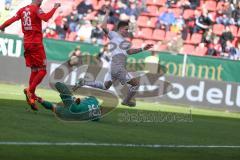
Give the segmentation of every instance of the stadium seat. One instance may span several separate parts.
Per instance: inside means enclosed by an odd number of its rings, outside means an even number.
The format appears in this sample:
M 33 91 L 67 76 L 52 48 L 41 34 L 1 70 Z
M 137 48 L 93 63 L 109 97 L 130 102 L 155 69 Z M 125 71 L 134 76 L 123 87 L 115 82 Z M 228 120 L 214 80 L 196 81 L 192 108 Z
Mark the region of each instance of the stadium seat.
M 168 46 L 165 44 L 156 44 L 154 47 L 155 50 L 159 51 L 163 51 L 167 50 Z
M 165 38 L 165 31 L 164 30 L 156 29 L 153 31 L 153 34 L 152 39 L 155 40 L 164 40 Z
M 93 8 L 97 10 L 98 10 L 104 5 L 105 1 L 106 0 L 94 0 L 97 1 L 97 2 L 98 3 L 94 2 L 96 6 L 96 7 Z
M 202 34 L 196 33 L 195 33 L 191 36 L 191 40 L 190 43 L 193 44 L 197 44 L 201 43 L 202 39 Z
M 184 19 L 187 19 L 194 16 L 194 10 L 190 9 L 186 9 L 183 14 Z
M 157 6 L 156 6 L 150 5 L 152 6 L 148 6 L 147 9 L 150 15 L 154 16 L 158 16 L 159 15 L 159 11 Z
M 135 48 L 139 48 L 143 46 L 143 40 L 141 39 L 133 39 L 132 42 L 132 47 Z
M 195 47 L 193 45 L 185 44 L 183 47 L 182 51 L 180 51 L 180 53 L 185 54 L 193 54 L 191 53 L 195 51 Z
M 222 1 L 218 2 L 216 9 L 219 10 L 221 9 L 224 4 L 224 3 L 225 2 Z
M 176 17 L 180 17 L 178 16 L 182 15 L 182 9 L 178 8 L 173 8 L 172 10 L 175 16 Z
M 192 55 L 201 56 L 205 56 L 207 53 L 208 48 L 207 47 L 203 47 L 197 46 L 194 51 L 193 53 L 192 51 Z
M 216 35 L 221 35 L 224 30 L 225 30 L 225 26 L 221 24 L 214 24 L 213 27 L 213 33 L 218 34 Z
M 141 36 L 139 37 L 142 37 L 144 39 L 152 39 L 153 30 L 149 28 L 142 28 L 141 32 Z
M 232 45 L 234 45 L 236 48 L 237 46 L 238 38 L 236 36 L 232 42 L 231 41 Z
M 216 11 L 217 10 L 216 5 L 217 7 L 217 2 L 214 0 L 209 0 L 205 1 L 205 4 L 204 4 L 207 10 L 212 11 Z
M 209 16 L 213 22 L 216 22 L 217 14 L 216 12 L 211 12 L 210 11 Z
M 77 33 L 76 32 L 72 32 L 67 36 L 67 40 L 70 41 L 75 41 L 77 36 Z
M 237 37 L 238 31 L 238 27 L 234 25 L 232 25 L 231 24 L 230 29 L 234 37 Z
M 149 44 L 151 44 L 156 45 L 156 41 L 152 40 L 145 40 L 144 43 L 144 45 Z
M 240 29 L 239 27 L 237 37 L 240 37 Z
M 173 39 L 173 38 L 177 36 L 177 33 L 168 31 L 167 33 L 166 31 L 165 40 L 167 40 L 168 41 Z
M 137 25 L 141 27 L 147 27 L 147 23 L 149 20 L 150 19 L 146 16 L 140 16 L 137 21 Z
M 150 22 L 148 26 L 152 28 L 156 28 L 156 24 L 158 19 L 157 17 L 152 17 L 150 20 Z
M 167 10 L 167 8 L 165 7 L 160 7 L 159 10 L 159 15 L 158 16 L 162 14 L 163 12 Z
M 147 0 L 146 3 L 148 5 L 156 5 L 154 1 L 155 0 Z

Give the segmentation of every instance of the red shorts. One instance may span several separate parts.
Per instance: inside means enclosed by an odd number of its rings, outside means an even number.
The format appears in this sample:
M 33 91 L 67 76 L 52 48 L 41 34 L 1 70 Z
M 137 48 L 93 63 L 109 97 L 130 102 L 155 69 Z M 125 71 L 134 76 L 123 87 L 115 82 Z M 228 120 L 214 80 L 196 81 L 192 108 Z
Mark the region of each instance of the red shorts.
M 41 43 L 25 43 L 24 46 L 24 55 L 27 68 L 28 67 L 32 67 L 41 68 L 46 67 L 46 56 L 43 44 Z

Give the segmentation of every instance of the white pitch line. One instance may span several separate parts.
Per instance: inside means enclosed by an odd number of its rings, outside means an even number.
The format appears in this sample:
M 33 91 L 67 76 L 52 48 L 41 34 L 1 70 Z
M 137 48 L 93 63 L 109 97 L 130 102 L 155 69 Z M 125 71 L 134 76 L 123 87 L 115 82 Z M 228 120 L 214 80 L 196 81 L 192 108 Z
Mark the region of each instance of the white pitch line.
M 0 142 L 0 145 L 4 145 L 19 146 L 96 146 L 115 147 L 120 147 L 145 148 L 240 148 L 240 145 L 170 145 L 152 144 L 127 144 L 101 143 L 90 143 L 72 142 Z

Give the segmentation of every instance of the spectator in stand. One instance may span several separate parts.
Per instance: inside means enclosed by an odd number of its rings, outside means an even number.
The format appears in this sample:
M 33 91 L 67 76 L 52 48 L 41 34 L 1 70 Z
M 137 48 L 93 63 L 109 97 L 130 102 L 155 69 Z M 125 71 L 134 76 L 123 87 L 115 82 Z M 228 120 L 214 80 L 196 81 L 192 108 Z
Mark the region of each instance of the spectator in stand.
M 190 8 L 195 10 L 196 8 L 200 6 L 200 0 L 189 0 L 190 4 Z
M 217 25 L 218 24 L 222 24 L 226 26 L 230 25 L 235 24 L 234 19 L 233 18 L 229 18 L 226 14 L 223 14 L 223 15 L 216 18 Z
M 180 16 L 176 19 L 175 23 L 171 26 L 171 31 L 177 33 L 181 32 L 182 31 L 184 26 L 185 26 L 185 21 L 183 17 L 184 16 Z
M 57 26 L 61 26 L 63 18 L 64 18 L 63 11 L 60 11 L 57 16 L 55 20 L 54 21 L 56 25 Z
M 125 14 L 129 16 L 130 17 L 131 16 L 135 16 L 137 18 L 141 13 L 142 9 L 141 8 L 136 5 L 138 4 L 132 3 L 131 3 L 129 8 L 126 8 L 125 10 Z
M 77 10 L 72 10 L 72 13 L 71 11 L 70 15 L 67 16 L 67 22 L 69 26 L 69 28 L 71 32 L 75 32 L 76 30 L 76 28 L 79 22 L 79 19 Z
M 208 44 L 212 43 L 216 35 L 214 34 L 212 28 L 209 29 L 209 30 L 204 33 L 202 38 L 202 42 Z
M 168 31 L 170 30 L 170 26 L 175 23 L 176 19 L 174 14 L 171 9 L 167 9 L 166 11 L 161 14 L 158 18 L 157 24 L 157 28 L 166 29 L 164 30 Z
M 189 9 L 190 8 L 190 4 L 189 0 L 179 0 L 177 3 L 177 7 L 185 9 Z
M 225 32 L 224 30 L 220 38 L 220 41 L 223 51 L 226 52 L 226 48 L 228 40 L 230 43 L 233 41 L 234 37 L 232 33 L 230 28 L 228 27 L 226 27 Z
M 236 4 L 238 4 L 234 11 L 233 12 L 233 16 L 236 26 L 237 24 L 239 28 L 240 26 L 240 1 Z
M 58 39 L 58 35 L 54 29 L 52 28 L 46 28 L 46 31 L 44 33 L 44 37 L 47 38 Z
M 103 44 L 104 33 L 99 24 L 98 25 L 96 21 L 94 21 L 92 22 L 93 30 L 92 28 L 91 38 L 93 43 L 102 44 Z
M 222 52 L 222 48 L 219 42 L 220 37 L 219 39 L 219 37 L 214 37 L 213 40 L 213 42 L 208 45 L 208 53 L 206 53 L 210 56 L 220 56 L 221 52 Z
M 197 16 L 196 22 L 196 26 L 195 24 L 194 31 L 192 32 L 196 33 L 200 31 L 204 31 L 203 32 L 207 31 L 212 23 L 211 19 L 209 18 L 208 13 L 205 9 L 202 14 L 198 17 Z
M 85 0 L 81 2 L 77 7 L 78 15 L 79 15 L 79 19 L 81 19 L 87 15 L 87 14 L 92 12 L 93 10 L 93 8 L 91 0 Z
M 67 33 L 69 33 L 69 26 L 67 22 L 67 20 L 68 19 L 64 18 L 63 17 L 62 22 L 60 26 L 56 26 L 56 31 L 58 35 L 59 39 L 65 40 Z
M 86 20 L 85 20 L 84 24 L 80 26 L 80 27 L 77 31 L 77 37 L 78 35 L 77 40 L 78 40 L 89 43 L 91 43 L 91 38 L 93 27 L 90 21 Z
M 177 4 L 177 0 L 167 0 L 166 3 L 166 7 L 170 8 Z
M 115 10 L 111 5 L 110 1 L 105 1 L 104 5 L 99 9 L 98 13 L 98 17 L 99 23 L 102 23 L 105 16 L 105 11 L 107 7 L 110 11 L 109 20 L 108 18 L 108 23 L 115 24 L 119 22 L 119 18 L 116 16 L 116 12 L 119 10 Z

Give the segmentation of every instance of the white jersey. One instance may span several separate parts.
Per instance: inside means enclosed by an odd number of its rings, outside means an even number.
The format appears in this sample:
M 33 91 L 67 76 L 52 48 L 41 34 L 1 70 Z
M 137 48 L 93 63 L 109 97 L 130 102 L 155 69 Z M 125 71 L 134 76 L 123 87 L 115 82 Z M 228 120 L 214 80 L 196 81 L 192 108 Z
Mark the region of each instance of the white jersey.
M 109 31 L 108 36 L 110 40 L 111 48 L 111 54 L 113 58 L 115 55 L 122 54 L 126 56 L 127 56 L 127 50 L 123 48 L 125 48 L 126 47 L 121 47 L 122 44 L 125 45 L 122 43 L 127 41 L 118 33 L 113 31 Z

